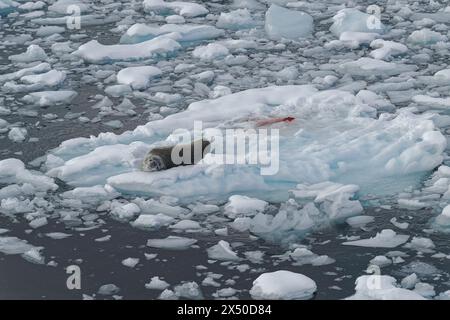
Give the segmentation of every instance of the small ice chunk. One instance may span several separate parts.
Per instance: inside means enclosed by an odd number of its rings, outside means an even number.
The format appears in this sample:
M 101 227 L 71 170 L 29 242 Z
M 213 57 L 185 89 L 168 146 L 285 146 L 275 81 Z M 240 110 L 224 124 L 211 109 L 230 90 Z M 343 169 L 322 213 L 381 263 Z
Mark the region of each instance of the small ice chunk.
M 35 229 L 39 228 L 48 224 L 47 218 L 45 217 L 41 217 L 39 218 L 33 219 L 29 224 L 31 228 Z
M 284 270 L 280 270 L 274 272 L 264 273 L 259 276 L 253 283 L 250 293 L 253 299 L 287 300 L 301 300 L 310 299 L 317 289 L 316 283 L 310 278 L 302 274 Z
M 205 7 L 197 3 L 180 1 L 175 1 L 153 0 L 144 0 L 143 2 L 144 12 L 153 12 L 158 14 L 171 13 L 175 13 L 182 16 L 191 18 L 206 15 L 209 11 Z
M 435 249 L 435 245 L 431 239 L 422 237 L 413 237 L 410 242 L 405 245 L 405 247 L 411 249 L 416 250 L 422 252 L 431 252 Z
M 354 8 L 347 8 L 339 11 L 333 18 L 333 23 L 329 30 L 338 37 L 344 32 L 352 31 L 353 32 L 378 33 L 384 33 L 385 27 L 381 22 L 375 15 L 371 15 L 360 11 Z
M 101 286 L 98 291 L 98 294 L 103 295 L 113 295 L 119 292 L 121 290 L 116 285 L 112 284 L 107 284 Z
M 416 283 L 413 291 L 419 294 L 425 298 L 428 299 L 432 299 L 436 294 L 436 293 L 433 286 L 427 283 L 417 282 L 419 283 Z
M 147 242 L 147 246 L 155 248 L 173 250 L 185 250 L 189 248 L 194 244 L 198 241 L 197 240 L 189 238 L 174 236 L 168 236 L 167 238 L 161 239 L 149 239 Z
M 229 217 L 234 219 L 239 216 L 253 216 L 260 212 L 264 211 L 269 204 L 265 201 L 254 198 L 249 197 L 240 195 L 234 195 L 228 198 L 228 203 L 224 206 L 225 214 Z
M 38 172 L 31 171 L 26 169 L 24 163 L 18 159 L 10 158 L 11 159 L 0 160 L 0 183 L 4 184 L 23 183 L 27 183 L 31 185 L 38 191 L 56 190 L 59 187 L 55 184 L 53 179 L 42 174 Z
M 183 16 L 177 15 L 170 15 L 165 18 L 166 23 L 171 24 L 184 24 L 185 22 L 185 18 Z
M 376 219 L 372 216 L 355 216 L 346 219 L 346 223 L 350 225 L 351 227 L 356 228 L 364 227 L 365 225 L 374 221 Z
M 401 280 L 401 286 L 406 289 L 413 289 L 415 286 L 419 281 L 418 276 L 414 273 L 411 274 L 405 277 Z
M 351 61 L 342 63 L 337 66 L 337 71 L 355 76 L 391 76 L 398 75 L 404 72 L 416 71 L 417 66 L 410 64 L 399 64 L 392 62 L 388 62 L 381 60 L 363 57 L 355 61 Z
M 405 230 L 406 229 L 409 227 L 409 223 L 405 222 L 402 223 L 397 221 L 397 218 L 393 217 L 390 221 L 392 224 L 398 228 Z
M 34 104 L 42 107 L 47 106 L 51 106 L 61 104 L 69 104 L 77 96 L 77 92 L 70 90 L 63 90 L 59 91 L 48 91 L 36 92 L 30 93 L 23 97 L 23 101 L 27 103 Z
M 216 43 L 211 43 L 205 46 L 200 46 L 196 47 L 192 53 L 193 57 L 203 60 L 213 60 L 222 58 L 228 55 L 229 54 L 229 50 L 224 46 L 220 44 Z
M 60 85 L 60 84 L 65 80 L 66 76 L 65 72 L 56 70 L 51 70 L 47 72 L 40 74 L 27 75 L 20 78 L 21 81 L 27 84 L 36 84 L 44 86 L 52 87 Z
M 170 226 L 171 229 L 182 230 L 196 230 L 201 229 L 201 227 L 199 223 L 195 221 L 186 219 L 187 220 L 182 220 L 173 225 Z
M 240 259 L 235 252 L 231 249 L 230 245 L 227 241 L 221 240 L 217 244 L 207 249 L 207 251 L 209 259 L 215 260 L 226 261 L 236 261 L 240 260 Z
M 111 204 L 111 215 L 115 218 L 119 220 L 122 220 L 127 221 L 133 219 L 135 215 L 136 215 L 141 211 L 139 207 L 136 204 L 132 203 L 127 203 L 125 204 L 121 202 L 114 200 Z
M 45 263 L 45 259 L 42 255 L 40 251 L 41 251 L 41 248 L 33 248 L 25 252 L 21 255 L 24 259 L 32 263 L 39 264 L 43 264 Z
M 12 141 L 19 143 L 24 141 L 25 140 L 27 135 L 27 131 L 26 128 L 17 127 L 13 127 L 9 132 L 8 134 L 8 138 Z
M 450 205 L 447 205 L 443 210 L 441 214 L 435 218 L 434 222 L 438 227 L 447 229 L 446 228 L 450 229 Z
M 125 266 L 130 268 L 134 268 L 139 262 L 140 259 L 138 258 L 132 258 L 130 257 L 125 259 L 120 263 Z
M 141 214 L 135 221 L 131 222 L 131 225 L 137 228 L 146 229 L 159 228 L 163 226 L 166 226 L 170 224 L 175 220 L 171 217 L 161 213 L 155 215 L 151 214 Z
M 38 45 L 32 44 L 27 49 L 25 53 L 9 56 L 9 60 L 13 61 L 14 62 L 26 62 L 43 61 L 47 59 L 48 59 L 48 57 L 44 50 Z
M 376 49 L 371 52 L 370 56 L 376 59 L 386 60 L 392 57 L 406 53 L 408 51 L 408 47 L 400 43 L 395 42 L 391 41 L 387 41 L 380 39 L 376 39 L 370 43 L 371 48 Z
M 370 260 L 370 264 L 375 265 L 380 267 L 384 267 L 392 264 L 392 260 L 383 255 L 379 255 Z
M 313 266 L 319 266 L 331 264 L 335 262 L 335 260 L 326 255 L 322 255 L 320 256 L 305 248 L 296 248 L 293 252 L 289 252 L 281 257 L 287 256 L 294 260 L 293 265 L 300 266 L 310 264 Z
M 0 239 L 0 252 L 7 255 L 22 254 L 31 250 L 35 248 L 35 247 L 29 244 L 24 240 L 22 240 L 16 237 L 5 237 L 1 236 Z
M 64 239 L 71 236 L 71 234 L 64 233 L 60 232 L 53 232 L 49 233 L 46 233 L 45 235 L 50 238 L 56 240 Z
M 164 290 L 170 286 L 166 281 L 162 280 L 157 276 L 151 278 L 150 282 L 145 284 L 145 288 L 147 289 L 160 290 Z
M 435 44 L 438 42 L 447 40 L 447 37 L 438 32 L 434 31 L 431 30 L 427 28 L 422 28 L 424 29 L 414 31 L 408 38 L 408 42 L 412 43 L 412 44 L 424 46 Z
M 178 298 L 178 297 L 172 290 L 166 289 L 159 295 L 158 299 L 165 300 L 177 300 Z
M 196 300 L 203 299 L 203 296 L 197 283 L 195 282 L 187 282 L 180 285 L 175 286 L 174 290 L 176 295 L 180 297 L 192 300 Z
M 359 246 L 364 247 L 387 248 L 393 248 L 403 244 L 408 241 L 409 237 L 408 235 L 399 235 L 394 231 L 390 229 L 385 229 L 378 233 L 372 238 L 353 241 L 348 241 L 343 243 L 343 245 Z
M 150 84 L 150 80 L 153 78 L 161 75 L 162 71 L 158 68 L 151 66 L 141 66 L 137 67 L 130 67 L 120 70 L 117 75 L 117 83 L 129 85 L 135 90 L 139 90 L 146 89 Z
M 419 210 L 427 206 L 426 205 L 426 204 L 416 199 L 399 199 L 398 202 L 400 208 L 403 208 L 409 210 Z
M 314 28 L 313 19 L 310 15 L 301 11 L 287 9 L 274 4 L 272 4 L 266 13 L 265 18 L 265 30 L 269 38 L 273 40 L 279 40 L 283 38 L 293 40 L 298 40 L 310 36 L 312 33 Z
M 234 30 L 245 29 L 253 27 L 255 23 L 252 18 L 250 11 L 247 9 L 239 9 L 229 12 L 222 12 L 219 17 L 216 25 L 218 28 Z

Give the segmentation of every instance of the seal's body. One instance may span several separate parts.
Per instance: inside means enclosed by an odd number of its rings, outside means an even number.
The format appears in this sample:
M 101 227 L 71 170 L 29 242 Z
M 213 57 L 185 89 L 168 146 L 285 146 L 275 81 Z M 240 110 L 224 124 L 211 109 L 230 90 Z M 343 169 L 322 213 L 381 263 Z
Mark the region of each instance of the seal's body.
M 142 162 L 142 170 L 151 172 L 165 170 L 175 167 L 195 164 L 199 162 L 209 150 L 210 142 L 206 140 L 203 139 L 197 140 L 185 145 L 178 144 L 173 146 L 152 148 Z M 184 157 L 184 150 L 190 151 L 190 156 Z

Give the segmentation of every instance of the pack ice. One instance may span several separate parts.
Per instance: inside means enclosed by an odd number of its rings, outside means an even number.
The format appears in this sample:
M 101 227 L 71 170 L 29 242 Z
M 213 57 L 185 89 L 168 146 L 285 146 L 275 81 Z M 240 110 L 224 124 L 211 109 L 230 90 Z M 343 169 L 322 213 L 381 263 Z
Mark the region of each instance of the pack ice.
M 369 191 L 380 195 L 399 191 L 408 186 L 418 183 L 423 176 L 442 162 L 446 140 L 426 114 L 414 114 L 406 110 L 400 110 L 392 116 L 376 116 L 376 110 L 364 103 L 356 96 L 349 92 L 337 90 L 319 90 L 309 85 L 293 85 L 252 89 L 221 97 L 217 99 L 194 102 L 184 111 L 136 128 L 119 135 L 104 133 L 96 137 L 72 139 L 64 142 L 50 153 L 46 166 L 48 175 L 62 179 L 72 186 L 90 186 L 106 184 L 124 194 L 139 195 L 172 195 L 182 199 L 195 198 L 224 198 L 233 193 L 256 197 L 260 199 L 278 201 L 287 198 L 288 191 L 298 184 L 308 185 L 326 181 L 359 185 L 361 195 Z M 174 168 L 166 171 L 148 173 L 140 171 L 140 163 L 152 145 L 176 141 L 176 129 L 193 129 L 194 120 L 201 121 L 206 135 L 208 130 L 250 126 L 254 120 L 269 117 L 282 117 L 287 115 L 295 117 L 294 123 L 280 127 L 279 148 L 279 170 L 273 175 L 261 175 L 262 165 L 215 165 L 207 155 L 198 165 Z M 250 156 L 248 149 L 243 156 Z

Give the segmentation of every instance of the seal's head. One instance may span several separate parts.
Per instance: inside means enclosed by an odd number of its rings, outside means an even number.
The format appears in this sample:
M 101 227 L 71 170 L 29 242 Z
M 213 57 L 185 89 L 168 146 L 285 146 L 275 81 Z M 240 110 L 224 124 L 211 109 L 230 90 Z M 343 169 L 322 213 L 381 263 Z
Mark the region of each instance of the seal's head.
M 159 171 L 166 169 L 166 166 L 163 160 L 160 156 L 154 155 L 149 153 L 145 158 L 143 161 L 142 166 L 142 170 L 150 172 Z

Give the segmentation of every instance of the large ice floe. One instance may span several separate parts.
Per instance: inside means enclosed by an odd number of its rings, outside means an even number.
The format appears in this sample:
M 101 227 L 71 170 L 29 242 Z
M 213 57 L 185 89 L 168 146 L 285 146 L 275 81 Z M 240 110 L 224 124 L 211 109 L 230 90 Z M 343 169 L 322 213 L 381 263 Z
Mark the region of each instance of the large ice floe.
M 181 198 L 223 198 L 232 193 L 255 195 L 259 198 L 278 201 L 287 197 L 287 191 L 299 184 L 313 184 L 329 180 L 341 183 L 359 185 L 361 193 L 386 194 L 399 191 L 419 181 L 424 174 L 442 163 L 446 140 L 426 115 L 417 115 L 406 111 L 399 111 L 396 115 L 376 117 L 376 110 L 363 103 L 351 93 L 337 90 L 320 91 L 310 85 L 300 86 L 286 86 L 251 89 L 212 100 L 206 100 L 192 103 L 187 110 L 147 124 L 120 135 L 109 133 L 89 138 L 80 138 L 67 141 L 51 152 L 46 165 L 48 175 L 59 178 L 73 186 L 91 186 L 105 183 L 121 193 L 135 195 L 171 195 Z M 211 161 L 212 155 L 207 155 L 202 162 L 194 166 L 179 167 L 155 173 L 141 172 L 140 167 L 143 157 L 152 145 L 176 141 L 176 129 L 194 130 L 194 120 L 201 121 L 206 135 L 211 128 L 232 128 L 252 125 L 258 118 L 286 116 L 296 117 L 294 122 L 279 127 L 279 170 L 272 175 L 261 175 L 262 165 L 218 165 Z M 274 139 L 269 134 L 266 139 Z M 250 156 L 248 150 L 245 156 Z

